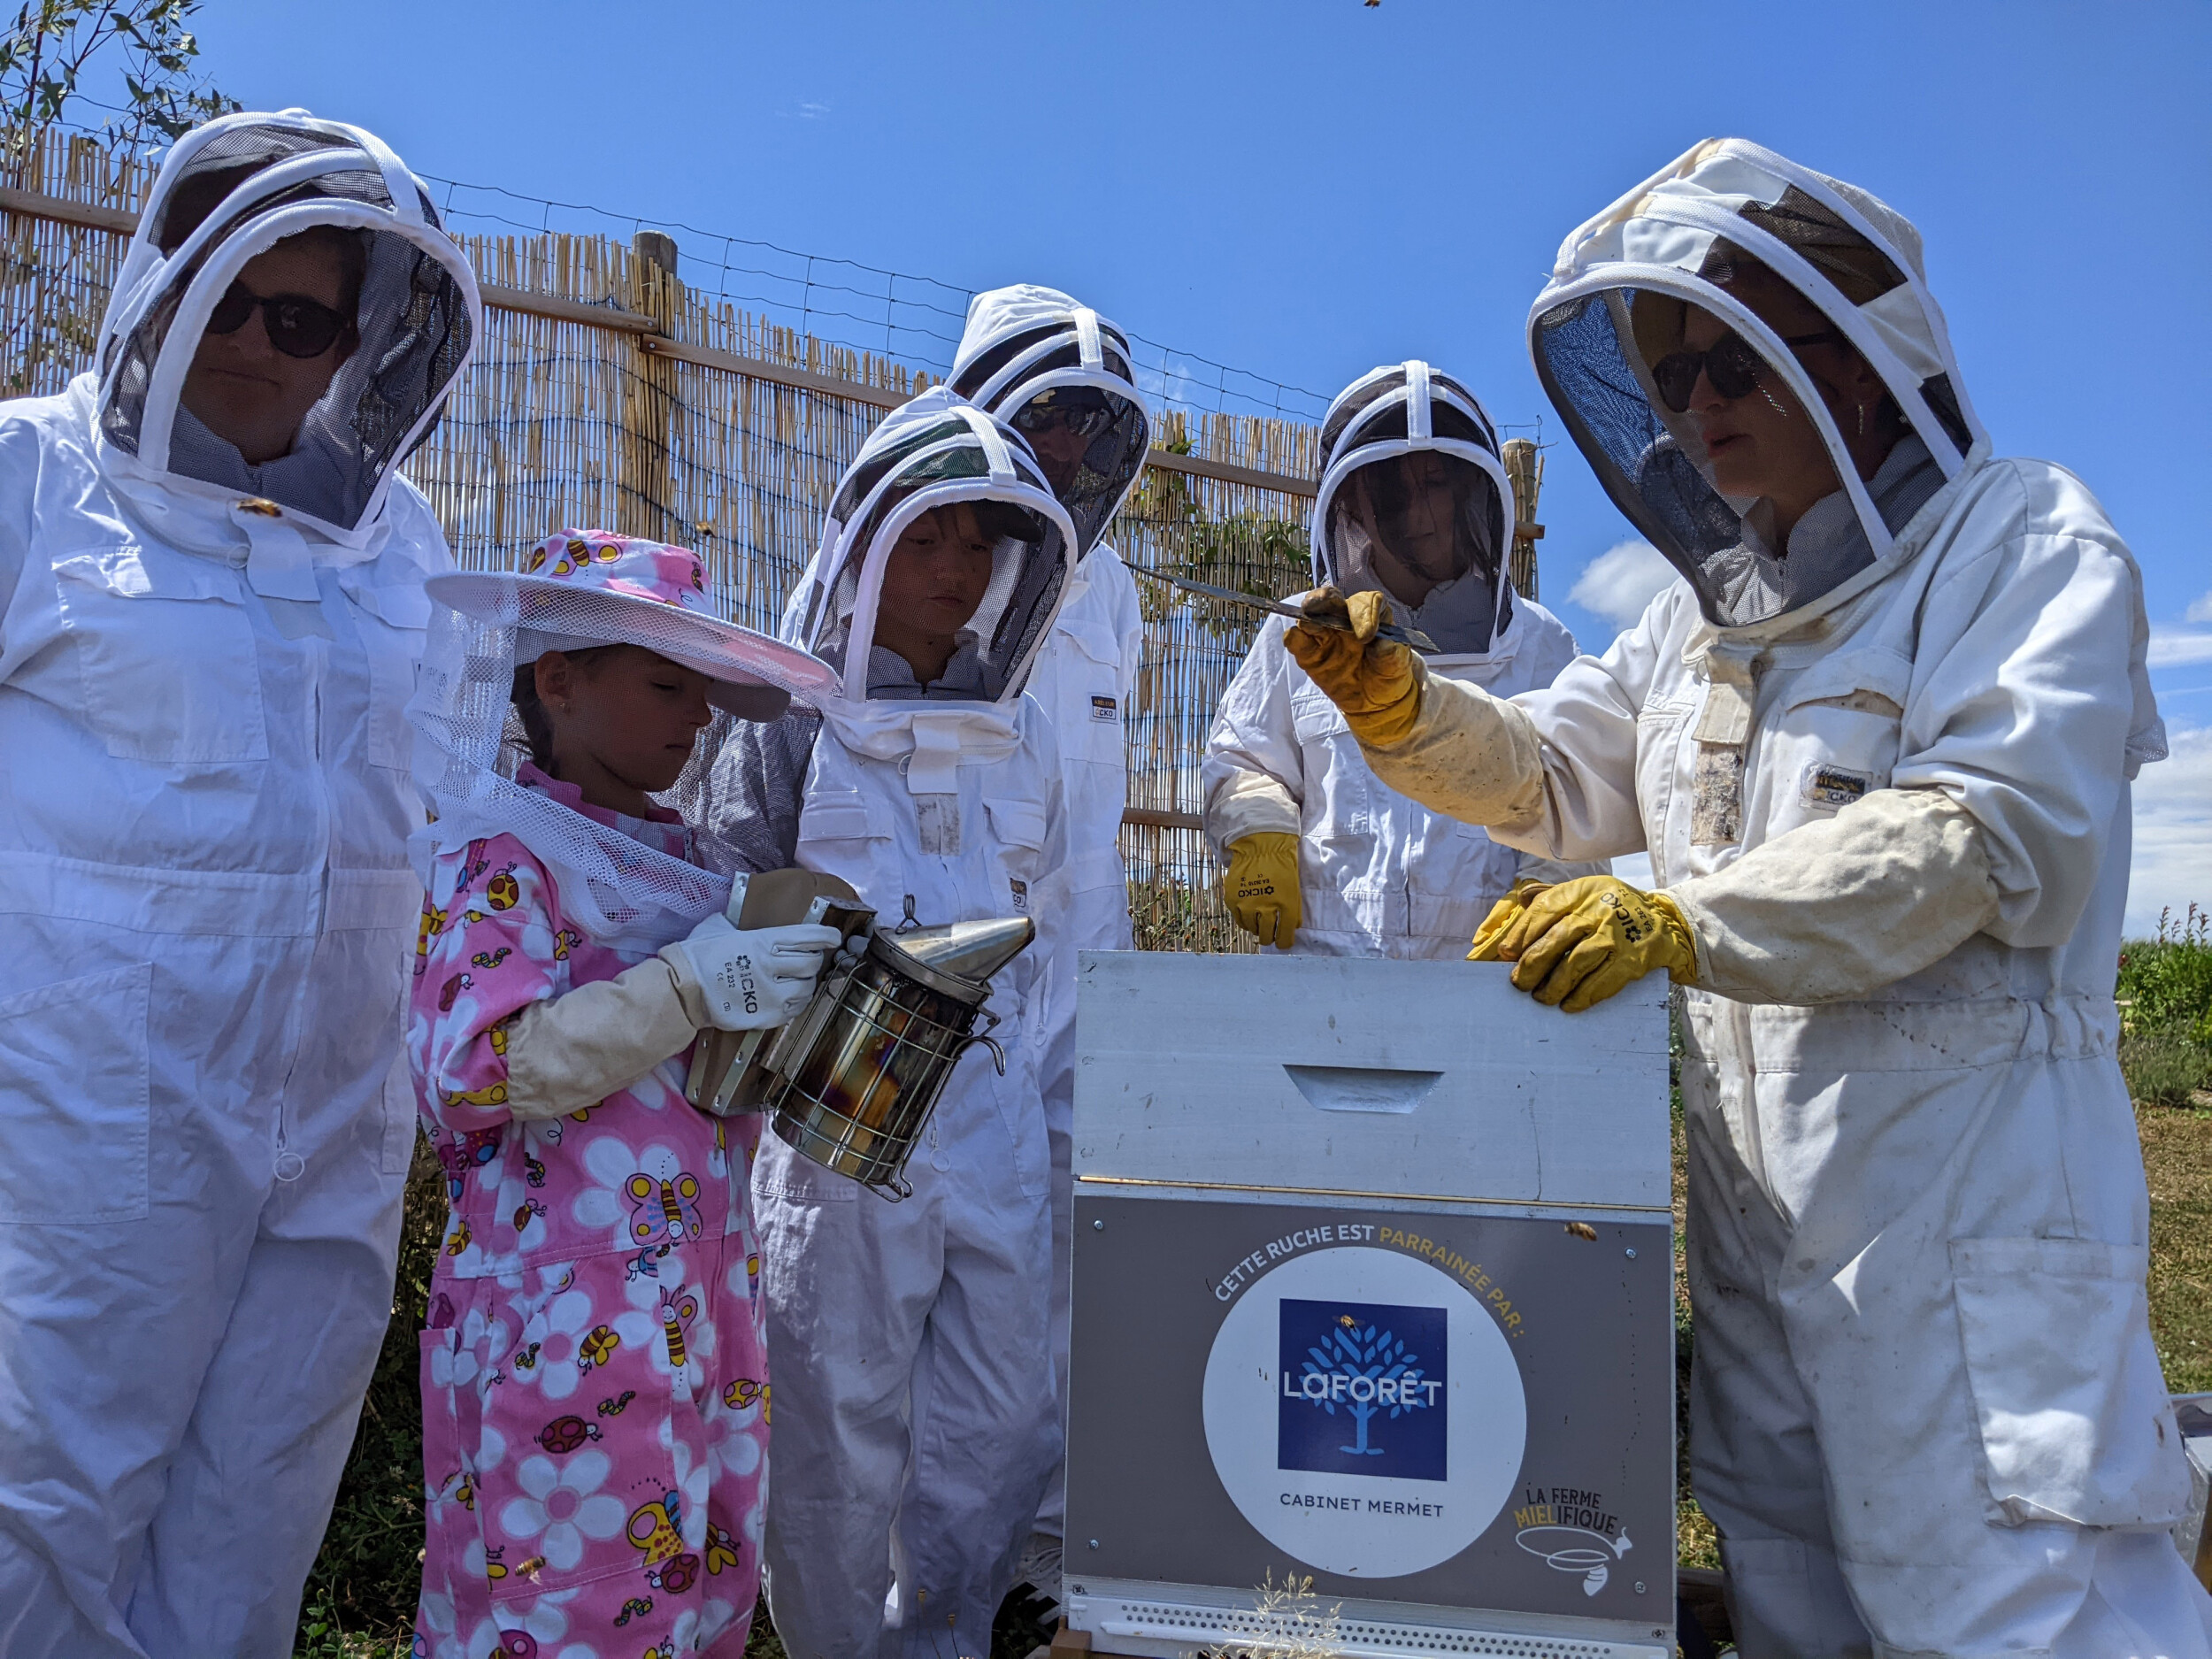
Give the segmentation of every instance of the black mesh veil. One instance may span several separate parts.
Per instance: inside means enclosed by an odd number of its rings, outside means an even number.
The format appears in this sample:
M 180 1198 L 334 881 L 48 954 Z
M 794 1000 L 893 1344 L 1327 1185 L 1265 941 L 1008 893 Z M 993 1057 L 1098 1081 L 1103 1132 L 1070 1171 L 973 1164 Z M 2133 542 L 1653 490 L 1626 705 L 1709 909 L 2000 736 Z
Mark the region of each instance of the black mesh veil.
M 111 306 L 103 341 L 100 431 L 108 443 L 155 472 L 271 502 L 344 538 L 365 530 L 397 465 L 430 430 L 474 342 L 479 309 L 472 275 L 419 181 L 368 134 L 289 115 L 228 117 L 185 137 L 157 181 Z M 204 377 L 196 363 L 219 307 L 233 292 L 266 299 L 241 276 L 246 266 L 278 244 L 311 250 L 336 273 L 342 327 L 326 351 L 328 381 L 298 423 L 288 452 L 250 460 L 224 421 L 221 376 Z M 268 326 L 251 311 L 227 333 Z
M 836 490 L 799 628 L 797 641 L 842 673 L 848 700 L 898 699 L 1002 703 L 1017 700 L 1059 605 L 1075 553 L 1070 516 L 1050 493 L 1037 458 L 1015 432 L 940 388 L 895 411 L 873 434 Z M 879 626 L 887 569 L 902 535 L 926 516 L 948 510 L 979 526 L 993 548 L 988 585 L 958 635 L 957 649 L 941 674 L 925 684 L 883 638 Z
M 1320 438 L 1324 465 L 1312 516 L 1315 578 L 1347 592 L 1380 590 L 1448 656 L 1488 652 L 1512 615 L 1512 595 L 1505 577 L 1511 495 L 1493 422 L 1479 401 L 1460 383 L 1417 360 L 1371 370 L 1337 397 L 1325 419 Z
M 973 304 L 950 384 L 956 393 L 1007 422 L 1031 442 L 1052 489 L 1074 524 L 1079 557 L 1099 541 L 1140 479 L 1150 439 L 1149 417 L 1136 390 L 1125 338 L 1118 329 L 1056 290 L 1024 286 L 979 294 Z

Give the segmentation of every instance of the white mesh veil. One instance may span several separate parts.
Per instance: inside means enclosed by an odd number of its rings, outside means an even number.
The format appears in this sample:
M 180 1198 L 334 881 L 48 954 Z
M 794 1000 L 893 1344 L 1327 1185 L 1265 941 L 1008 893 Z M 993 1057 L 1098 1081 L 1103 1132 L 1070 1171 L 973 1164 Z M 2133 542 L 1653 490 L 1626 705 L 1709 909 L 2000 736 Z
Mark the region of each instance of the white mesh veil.
M 436 605 L 416 694 L 407 710 L 416 731 L 414 774 L 437 816 L 410 841 L 417 873 L 427 882 L 431 861 L 442 851 L 501 833 L 515 834 L 554 874 L 564 911 L 597 943 L 626 954 L 649 954 L 727 906 L 731 874 L 741 865 L 733 849 L 703 829 L 689 830 L 691 862 L 665 854 L 512 780 L 518 763 L 526 757 L 511 701 L 520 635 L 531 634 L 520 654 L 533 659 L 552 637 L 572 648 L 580 643 L 635 643 L 706 672 L 743 675 L 784 693 L 819 697 L 833 682 L 826 668 L 799 650 L 710 618 L 648 602 L 611 605 L 621 597 L 590 589 L 549 596 L 541 590 L 521 590 L 508 578 L 505 601 L 476 616 Z M 667 799 L 694 799 L 714 751 L 702 742 Z M 731 634 L 742 635 L 741 667 L 733 665 L 728 650 Z
M 1448 657 L 1488 651 L 1511 616 L 1512 593 L 1503 570 L 1511 489 L 1500 454 L 1494 426 L 1482 403 L 1463 386 L 1418 359 L 1371 370 L 1334 399 L 1322 427 L 1323 472 L 1310 523 L 1316 579 L 1348 593 L 1380 590 Z
M 219 495 L 249 495 L 270 501 L 342 542 L 357 542 L 371 527 L 397 466 L 429 431 L 472 347 L 480 314 L 473 273 L 445 232 L 421 184 L 378 139 L 360 129 L 292 112 L 223 117 L 180 139 L 156 181 L 103 324 L 99 428 L 106 442 L 153 472 Z M 298 427 L 289 453 L 255 465 L 185 407 L 188 376 L 211 318 L 251 259 L 302 233 L 314 233 L 359 280 L 358 299 L 335 352 L 343 358 Z

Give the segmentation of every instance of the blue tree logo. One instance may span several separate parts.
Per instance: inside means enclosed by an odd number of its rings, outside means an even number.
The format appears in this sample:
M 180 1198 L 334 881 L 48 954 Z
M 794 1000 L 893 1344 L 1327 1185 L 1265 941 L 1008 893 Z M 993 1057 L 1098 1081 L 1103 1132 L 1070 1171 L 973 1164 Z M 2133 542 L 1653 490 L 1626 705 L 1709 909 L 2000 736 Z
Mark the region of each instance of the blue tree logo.
M 1446 1316 L 1438 1309 L 1284 1300 L 1281 1303 L 1281 1376 L 1279 1425 L 1279 1467 L 1438 1480 L 1445 1479 Z

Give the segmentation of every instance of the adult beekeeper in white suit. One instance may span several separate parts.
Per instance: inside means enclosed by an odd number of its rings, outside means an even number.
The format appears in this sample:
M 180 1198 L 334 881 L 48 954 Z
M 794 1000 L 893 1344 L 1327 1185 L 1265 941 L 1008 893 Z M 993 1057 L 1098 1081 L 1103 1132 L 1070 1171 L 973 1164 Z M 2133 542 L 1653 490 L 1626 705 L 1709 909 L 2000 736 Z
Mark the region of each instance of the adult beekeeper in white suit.
M 1376 780 L 1340 712 L 1288 655 L 1285 618 L 1268 618 L 1217 710 L 1202 771 L 1209 837 L 1224 870 L 1223 894 L 1233 920 L 1264 946 L 1313 954 L 1458 960 L 1496 902 L 1520 882 L 1550 883 L 1604 870 L 1602 864 L 1559 864 L 1493 841 L 1481 828 L 1431 810 Z M 1344 593 L 1375 591 L 1392 598 L 1438 648 L 1426 669 L 1505 696 L 1548 685 L 1577 652 L 1571 634 L 1541 605 L 1514 592 L 1506 568 L 1514 499 L 1493 422 L 1481 403 L 1460 383 L 1418 360 L 1371 370 L 1338 396 L 1322 423 L 1322 472 L 1309 529 L 1316 580 Z
M 1518 986 L 1572 1011 L 1663 966 L 1684 992 L 1689 1274 L 1698 1337 L 1691 1441 L 1695 1492 L 1717 1525 L 1746 1655 L 2203 1656 L 2211 1608 L 2167 1536 L 2190 1487 L 2146 1317 L 2147 1196 L 2111 1002 L 2130 849 L 2130 779 L 2165 745 L 2144 671 L 2147 633 L 2136 564 L 2093 495 L 2055 465 L 1997 458 L 1967 399 L 1911 226 L 1873 197 L 1738 140 L 1705 142 L 1568 237 L 1530 326 L 1544 385 L 1613 500 L 1681 573 L 1609 650 L 1509 703 L 1424 672 L 1404 651 L 1300 626 L 1290 646 L 1344 707 L 1379 775 L 1421 800 L 1553 857 L 1651 852 L 1657 891 L 1589 878 L 1536 895 L 1494 941 Z
M 1066 1409 L 1072 1191 L 1071 1110 L 1077 953 L 1083 949 L 1128 950 L 1133 946 L 1126 873 L 1118 840 L 1127 795 L 1126 721 L 1133 709 L 1142 658 L 1143 621 L 1134 579 L 1102 535 L 1141 478 L 1150 421 L 1135 388 L 1125 335 L 1059 289 L 1023 284 L 986 291 L 972 299 L 949 380 L 952 390 L 1010 424 L 1028 441 L 1075 529 L 1077 561 L 1057 617 L 1030 673 L 1026 691 L 1052 723 L 1060 750 L 1066 803 L 1069 875 L 1062 947 L 1050 969 L 1058 1046 L 1044 1063 L 1044 1094 L 1053 1163 L 1053 1340 L 1063 1426 Z M 1054 1471 L 1023 1567 L 1024 1578 L 1057 1601 L 1065 1484 Z
M 1022 688 L 1067 586 L 1075 534 L 1028 446 L 1010 428 L 939 388 L 893 411 L 869 438 L 836 490 L 793 639 L 840 671 L 841 691 L 773 726 L 739 725 L 716 758 L 707 820 L 755 871 L 796 865 L 842 878 L 888 928 L 1030 915 L 1039 933 L 991 982 L 1003 1074 L 979 1044 L 959 1060 L 905 1169 L 911 1193 L 895 1204 L 764 1136 L 754 1176 L 774 1385 L 774 1457 L 764 1550 L 774 1624 L 794 1659 L 987 1655 L 994 1615 L 1008 1590 L 1059 1447 L 1050 1341 L 1049 1163 L 1039 1070 L 1056 1042 L 1048 977 L 1061 926 L 1067 842 L 1061 764 L 1050 724 Z
M 428 613 L 422 580 L 450 563 L 437 522 L 396 467 L 434 420 L 469 351 L 480 316 L 472 276 L 411 173 L 370 134 L 296 112 L 227 116 L 180 139 L 161 171 L 112 291 L 94 373 L 57 395 L 0 406 L 0 745 L 9 776 L 0 842 L 0 1649 L 12 1658 L 290 1653 L 301 1586 L 319 1542 L 390 1307 L 399 1206 L 415 1132 L 403 1075 L 388 1088 L 419 894 L 403 845 L 422 819 L 404 715 Z

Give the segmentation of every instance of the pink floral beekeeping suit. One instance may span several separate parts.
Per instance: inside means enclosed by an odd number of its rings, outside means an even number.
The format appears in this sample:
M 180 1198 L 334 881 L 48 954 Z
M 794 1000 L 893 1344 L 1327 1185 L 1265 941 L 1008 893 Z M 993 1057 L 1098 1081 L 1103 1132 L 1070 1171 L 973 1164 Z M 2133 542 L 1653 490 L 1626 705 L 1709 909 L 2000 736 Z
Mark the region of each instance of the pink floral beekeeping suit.
M 765 1494 L 769 1402 L 756 1239 L 747 1196 L 758 1118 L 712 1119 L 682 1099 L 684 1054 L 592 1109 L 548 1122 L 516 1122 L 506 1113 L 506 1025 L 525 1006 L 616 975 L 641 958 L 599 948 L 565 919 L 555 881 L 518 839 L 501 833 L 438 856 L 425 912 L 408 1032 L 419 1106 L 446 1174 L 451 1218 L 435 1272 L 422 1356 L 428 1538 L 414 1650 L 427 1659 L 583 1659 L 742 1653 L 756 1594 Z M 680 823 L 633 820 L 583 805 L 578 791 L 525 767 L 523 782 L 679 857 L 687 839 Z

